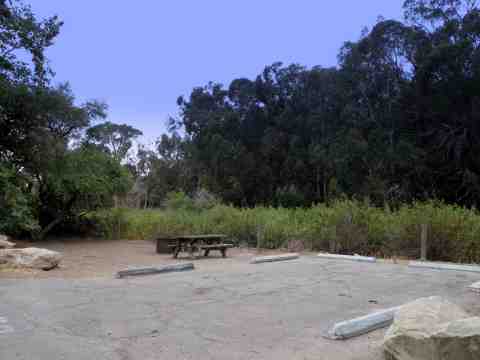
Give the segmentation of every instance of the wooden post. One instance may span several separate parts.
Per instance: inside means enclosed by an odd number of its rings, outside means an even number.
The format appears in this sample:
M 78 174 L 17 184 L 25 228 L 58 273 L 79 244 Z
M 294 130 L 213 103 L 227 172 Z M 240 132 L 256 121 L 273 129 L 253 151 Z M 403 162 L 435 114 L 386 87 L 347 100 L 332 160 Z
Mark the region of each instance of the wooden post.
M 334 233 L 332 237 L 329 240 L 329 251 L 331 254 L 335 254 L 337 251 L 336 240 L 337 232 L 337 228 L 335 225 L 333 228 Z
M 421 261 L 427 261 L 428 234 L 428 225 L 426 224 L 421 224 Z
M 256 232 L 256 244 L 257 249 L 260 249 L 262 244 L 263 245 L 263 229 L 261 225 L 257 225 Z

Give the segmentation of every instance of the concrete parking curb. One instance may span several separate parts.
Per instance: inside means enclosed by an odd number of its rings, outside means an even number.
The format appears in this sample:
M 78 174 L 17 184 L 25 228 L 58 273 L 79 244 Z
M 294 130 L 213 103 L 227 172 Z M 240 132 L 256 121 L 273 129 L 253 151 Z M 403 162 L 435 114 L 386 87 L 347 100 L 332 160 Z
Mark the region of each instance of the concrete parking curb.
M 318 254 L 319 259 L 320 258 L 335 260 L 342 260 L 353 261 L 362 262 L 375 263 L 377 259 L 374 257 L 368 257 L 356 255 L 354 256 L 342 255 L 326 253 L 322 253 Z
M 177 272 L 187 271 L 194 270 L 194 263 L 182 263 L 180 264 L 167 265 L 158 267 L 154 267 L 134 268 L 120 271 L 116 273 L 117 278 L 122 278 L 130 276 L 138 276 L 158 274 L 162 273 Z
M 297 259 L 299 258 L 299 254 L 295 253 L 289 253 L 291 254 L 286 254 L 270 256 L 260 257 L 253 258 L 250 263 L 253 264 L 265 263 L 274 262 L 284 261 Z
M 468 287 L 468 289 L 479 294 L 480 294 L 480 282 L 477 282 L 473 284 Z
M 395 307 L 350 320 L 336 323 L 327 334 L 326 338 L 334 340 L 344 340 L 359 336 L 385 327 L 390 326 L 393 322 L 395 314 L 400 307 Z
M 411 261 L 407 266 L 414 268 L 421 268 L 441 270 L 471 272 L 480 273 L 480 266 L 470 265 L 466 265 L 450 263 L 441 263 L 429 262 Z

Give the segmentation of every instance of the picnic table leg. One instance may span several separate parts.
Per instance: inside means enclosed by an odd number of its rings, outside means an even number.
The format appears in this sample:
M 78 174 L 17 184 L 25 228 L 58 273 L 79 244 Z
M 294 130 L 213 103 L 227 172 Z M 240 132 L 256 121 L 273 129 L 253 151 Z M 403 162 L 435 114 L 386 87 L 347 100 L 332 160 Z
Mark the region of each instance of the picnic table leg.
M 223 258 L 226 258 L 226 254 L 227 250 L 228 249 L 225 248 L 221 249 L 221 253 Z
M 204 256 L 207 257 L 209 256 L 210 249 L 205 249 Z
M 173 255 L 174 259 L 177 259 L 182 247 L 180 242 L 178 241 L 177 240 L 176 246 L 175 246 Z
M 193 242 L 192 241 L 189 245 L 189 255 L 191 259 L 194 259 L 195 257 L 195 243 Z

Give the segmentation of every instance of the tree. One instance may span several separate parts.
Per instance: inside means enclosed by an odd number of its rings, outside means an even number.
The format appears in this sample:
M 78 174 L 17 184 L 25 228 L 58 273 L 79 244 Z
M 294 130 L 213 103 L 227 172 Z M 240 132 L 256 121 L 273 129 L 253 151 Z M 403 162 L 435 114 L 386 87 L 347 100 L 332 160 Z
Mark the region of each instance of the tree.
M 40 216 L 41 231 L 35 236 L 39 239 L 43 239 L 54 227 L 70 218 L 74 218 L 80 214 L 102 207 L 111 206 L 113 196 L 126 194 L 132 185 L 131 176 L 126 168 L 119 164 L 115 159 L 104 153 L 87 147 L 67 151 L 61 156 L 48 163 L 43 175 L 38 179 L 40 206 Z
M 135 173 L 137 174 L 136 185 L 138 195 L 144 196 L 144 207 L 151 206 L 161 206 L 168 192 L 179 191 L 184 191 L 191 194 L 194 190 L 196 186 L 196 181 L 192 175 L 192 171 L 194 166 L 185 155 L 189 144 L 186 140 L 181 138 L 178 134 L 172 132 L 171 136 L 164 134 L 156 142 L 155 150 L 149 150 L 142 146 L 137 150 L 137 164 Z
M 480 106 L 480 10 L 474 0 L 408 0 L 404 3 L 405 21 L 382 19 L 370 30 L 365 30 L 359 41 L 345 43 L 339 55 L 339 67 L 332 69 L 315 68 L 308 69 L 296 64 L 287 66 L 277 63 L 268 66 L 253 80 L 237 78 L 227 87 L 214 83 L 193 90 L 189 97 L 179 99 L 180 117 L 176 122 L 176 129 L 183 128 L 189 143 L 185 156 L 193 160 L 192 170 L 199 179 L 199 183 L 228 201 L 238 205 L 275 204 L 277 195 L 289 193 L 292 188 L 305 199 L 305 205 L 320 201 L 328 201 L 333 193 L 369 198 L 380 205 L 393 199 L 409 200 L 436 197 L 449 201 L 476 206 L 480 200 L 480 163 L 477 156 L 480 132 L 477 122 Z
M 33 82 L 40 85 L 44 84 L 52 73 L 46 64 L 44 53 L 46 48 L 50 47 L 57 36 L 63 23 L 55 16 L 39 21 L 36 18 L 30 7 L 19 0 L 0 0 L 0 78 L 6 79 L 15 82 Z M 25 50 L 31 57 L 30 63 L 19 59 L 18 55 Z
M 54 86 L 50 84 L 53 73 L 48 66 L 44 55 L 45 49 L 52 45 L 62 25 L 56 16 L 43 20 L 37 20 L 30 8 L 19 1 L 0 0 L 0 171 L 2 211 L 6 211 L 0 227 L 11 233 L 29 231 L 42 238 L 61 222 L 78 215 L 81 211 L 96 208 L 101 204 L 108 205 L 114 192 L 123 192 L 130 184 L 126 171 L 117 161 L 105 154 L 89 149 L 73 147 L 74 140 L 79 140 L 85 130 L 93 120 L 105 118 L 106 104 L 93 101 L 78 106 L 68 84 Z M 25 61 L 25 53 L 31 55 L 31 60 Z
M 141 131 L 131 126 L 124 124 L 115 124 L 107 121 L 107 122 L 99 124 L 86 130 L 86 142 L 89 144 L 93 144 L 103 151 L 107 152 L 120 162 L 126 159 L 126 157 L 133 144 L 133 140 L 144 134 Z

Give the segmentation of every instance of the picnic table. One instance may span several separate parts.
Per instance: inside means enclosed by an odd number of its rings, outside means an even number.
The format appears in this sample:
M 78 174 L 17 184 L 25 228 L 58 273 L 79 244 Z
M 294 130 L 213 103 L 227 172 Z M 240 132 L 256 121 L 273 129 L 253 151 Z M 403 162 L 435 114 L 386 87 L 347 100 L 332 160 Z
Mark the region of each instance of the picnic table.
M 215 234 L 207 234 L 203 235 L 183 235 L 166 238 L 157 238 L 157 253 L 160 246 L 160 242 L 164 242 L 166 240 L 169 242 L 168 247 L 172 248 L 174 258 L 178 258 L 179 252 L 188 252 L 191 258 L 193 258 L 196 252 L 204 251 L 204 256 L 208 257 L 210 251 L 221 251 L 222 257 L 226 257 L 227 248 L 232 248 L 234 244 L 226 243 L 224 241 L 227 235 Z

